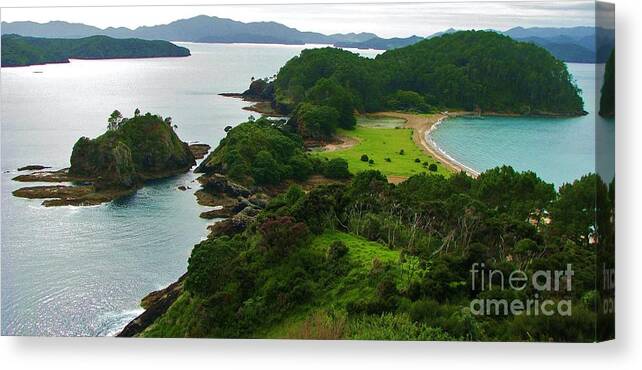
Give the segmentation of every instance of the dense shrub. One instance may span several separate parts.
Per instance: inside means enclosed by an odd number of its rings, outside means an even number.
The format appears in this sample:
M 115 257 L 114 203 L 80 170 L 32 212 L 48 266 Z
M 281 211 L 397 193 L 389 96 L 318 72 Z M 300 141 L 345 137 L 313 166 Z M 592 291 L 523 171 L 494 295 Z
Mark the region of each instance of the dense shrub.
M 335 158 L 328 161 L 325 166 L 324 175 L 329 178 L 334 179 L 345 179 L 350 177 L 351 175 L 348 169 L 348 164 L 346 160 L 342 158 Z

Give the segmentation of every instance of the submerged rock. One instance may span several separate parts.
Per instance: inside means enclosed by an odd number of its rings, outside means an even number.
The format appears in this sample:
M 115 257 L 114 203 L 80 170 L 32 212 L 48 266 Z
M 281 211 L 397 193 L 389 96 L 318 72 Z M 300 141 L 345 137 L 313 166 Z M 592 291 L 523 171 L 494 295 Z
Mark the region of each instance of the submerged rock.
M 17 169 L 19 171 L 33 171 L 47 169 L 52 167 L 50 167 L 42 165 L 26 165 L 28 166 L 24 166 Z

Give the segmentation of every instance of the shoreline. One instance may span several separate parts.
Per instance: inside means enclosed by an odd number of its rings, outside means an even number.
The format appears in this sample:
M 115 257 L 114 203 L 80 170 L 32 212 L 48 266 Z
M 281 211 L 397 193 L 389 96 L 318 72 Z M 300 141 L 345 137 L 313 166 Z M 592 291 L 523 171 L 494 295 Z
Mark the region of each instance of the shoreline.
M 462 164 L 452 157 L 442 149 L 432 140 L 426 140 L 428 134 L 442 123 L 446 118 L 467 114 L 463 112 L 430 114 L 428 115 L 422 115 L 410 113 L 394 112 L 378 112 L 371 114 L 376 116 L 385 117 L 400 118 L 406 121 L 403 127 L 413 129 L 413 141 L 426 153 L 439 161 L 452 172 L 457 173 L 462 171 L 472 177 L 477 177 L 479 172 Z
M 450 116 L 446 115 L 446 116 L 439 119 L 426 130 L 423 135 L 424 140 L 428 146 L 430 146 L 434 152 L 439 153 L 440 160 L 445 160 L 454 166 L 464 171 L 470 176 L 475 178 L 479 176 L 480 172 L 472 168 L 467 166 L 460 162 L 449 154 L 443 149 L 439 146 L 437 142 L 431 137 L 431 133 L 439 127 Z M 457 115 L 453 116 L 456 117 Z

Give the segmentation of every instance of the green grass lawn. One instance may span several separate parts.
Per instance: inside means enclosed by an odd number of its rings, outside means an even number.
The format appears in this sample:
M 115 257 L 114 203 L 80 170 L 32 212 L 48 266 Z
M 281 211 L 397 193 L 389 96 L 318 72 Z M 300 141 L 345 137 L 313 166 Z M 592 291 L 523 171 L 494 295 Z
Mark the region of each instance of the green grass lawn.
M 438 173 L 448 177 L 449 171 L 435 159 L 426 154 L 412 141 L 412 129 L 394 128 L 366 127 L 360 123 L 354 130 L 339 130 L 338 134 L 342 136 L 348 136 L 356 138 L 360 143 L 350 148 L 329 152 L 318 151 L 313 154 L 330 159 L 341 157 L 347 160 L 350 172 L 354 174 L 366 170 L 378 170 L 387 176 L 399 176 L 408 177 L 425 172 L 429 172 L 423 163 L 437 163 Z M 365 154 L 374 161 L 373 165 L 360 159 Z M 367 121 L 375 121 L 369 117 Z M 404 154 L 399 154 L 403 148 Z M 418 157 L 419 163 L 415 161 Z M 386 158 L 390 159 L 389 163 Z

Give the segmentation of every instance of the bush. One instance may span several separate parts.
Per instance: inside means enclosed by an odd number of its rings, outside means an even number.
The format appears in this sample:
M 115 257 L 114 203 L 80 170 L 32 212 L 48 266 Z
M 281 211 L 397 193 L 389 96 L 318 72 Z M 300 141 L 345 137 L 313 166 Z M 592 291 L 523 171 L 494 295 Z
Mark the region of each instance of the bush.
M 275 160 L 270 152 L 266 150 L 264 150 L 257 153 L 252 169 L 252 176 L 257 184 L 276 184 L 280 182 L 283 169 Z
M 389 109 L 411 111 L 426 112 L 430 110 L 428 103 L 427 105 L 423 96 L 413 91 L 407 91 L 399 90 L 393 94 L 389 97 L 386 103 Z
M 350 177 L 350 173 L 348 169 L 348 164 L 346 160 L 342 158 L 336 158 L 327 162 L 325 168 L 324 175 L 329 178 L 334 179 L 345 179 Z
M 297 180 L 303 181 L 307 179 L 313 172 L 313 166 L 310 160 L 306 156 L 302 154 L 292 156 L 288 164 L 291 168 L 291 177 Z
M 436 172 L 438 169 L 437 165 L 434 163 L 433 163 L 428 166 L 429 171 L 434 172 Z
M 306 242 L 309 235 L 308 227 L 305 223 L 297 222 L 291 217 L 286 216 L 268 220 L 259 226 L 259 231 L 262 237 L 263 246 L 270 257 L 282 258 L 290 254 L 292 250 Z
M 391 162 L 391 159 L 388 157 L 387 157 L 383 159 L 387 162 Z
M 369 165 L 372 165 L 376 162 L 372 159 L 371 159 L 368 161 Z
M 330 138 L 336 131 L 336 129 L 339 125 L 339 113 L 335 108 L 323 105 L 318 105 L 307 103 L 303 103 L 298 105 L 292 117 L 288 122 L 288 126 L 293 127 L 303 138 L 320 139 Z
M 405 155 L 405 153 L 404 149 L 401 149 L 399 152 L 400 155 Z
M 364 154 L 363 154 L 360 159 L 360 160 L 364 162 L 368 162 L 369 160 L 369 159 L 368 155 Z
M 337 240 L 332 243 L 329 247 L 327 251 L 327 258 L 330 260 L 335 261 L 346 255 L 348 251 L 348 247 L 346 246 L 344 242 Z

